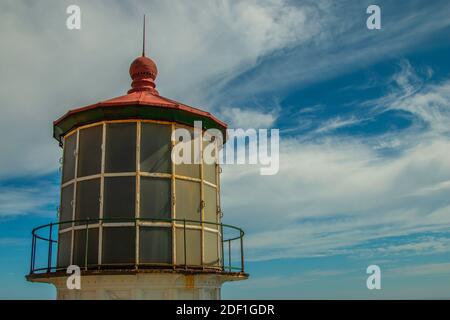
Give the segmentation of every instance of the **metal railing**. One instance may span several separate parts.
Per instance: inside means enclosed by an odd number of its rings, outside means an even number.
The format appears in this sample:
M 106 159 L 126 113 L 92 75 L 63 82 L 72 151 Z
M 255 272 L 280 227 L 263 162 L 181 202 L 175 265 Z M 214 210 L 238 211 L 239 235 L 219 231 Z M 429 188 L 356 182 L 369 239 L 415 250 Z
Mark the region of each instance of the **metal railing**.
M 66 270 L 67 266 L 58 266 L 58 257 L 54 253 L 54 245 L 58 251 L 60 236 L 59 230 L 85 230 L 85 245 L 84 266 L 79 266 L 87 270 L 132 269 L 147 269 L 152 268 L 181 270 L 212 270 L 229 273 L 244 273 L 244 252 L 243 243 L 244 231 L 237 227 L 227 224 L 185 219 L 161 219 L 139 218 L 100 218 L 96 219 L 75 220 L 55 222 L 37 227 L 32 230 L 32 239 L 30 269 L 30 275 L 44 273 L 48 273 Z M 112 228 L 115 223 L 127 223 L 132 222 L 135 227 L 160 227 L 160 225 L 141 224 L 146 222 L 159 223 L 170 223 L 171 230 L 182 229 L 183 235 L 184 259 L 183 263 L 177 263 L 173 261 L 169 263 L 139 263 L 136 256 L 133 263 L 97 264 L 88 264 L 89 230 L 97 228 Z M 203 258 L 201 264 L 188 264 L 188 251 L 189 245 L 186 235 L 186 230 L 199 230 L 199 226 L 212 227 L 211 229 L 217 230 L 219 241 L 218 264 L 204 264 Z M 72 236 L 69 249 L 74 252 L 74 239 Z M 172 251 L 176 243 L 172 232 Z M 202 237 L 201 251 L 206 244 Z M 108 226 L 102 225 L 108 222 Z M 135 240 L 134 245 L 137 245 Z

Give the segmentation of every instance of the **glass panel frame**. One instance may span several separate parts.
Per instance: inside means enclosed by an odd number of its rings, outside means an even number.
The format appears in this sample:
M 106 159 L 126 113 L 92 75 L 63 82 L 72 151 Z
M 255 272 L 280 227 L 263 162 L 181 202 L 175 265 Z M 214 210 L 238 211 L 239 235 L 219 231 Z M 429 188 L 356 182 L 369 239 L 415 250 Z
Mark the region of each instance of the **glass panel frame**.
M 74 233 L 73 260 L 73 264 L 83 267 L 85 266 L 86 250 L 86 230 L 84 227 L 83 229 L 75 230 Z M 87 266 L 94 265 L 98 265 L 99 236 L 99 228 L 88 228 L 88 239 Z
M 176 227 L 176 265 L 198 266 L 202 266 L 202 229 L 191 229 L 187 228 L 184 232 L 184 228 Z M 184 257 L 184 235 L 186 232 L 186 264 Z M 192 245 L 196 243 L 198 245 Z
M 104 165 L 106 173 L 135 172 L 136 168 L 137 122 L 114 122 L 106 124 L 105 153 L 105 163 Z
M 171 125 L 146 122 L 141 122 L 140 145 L 140 172 L 163 173 L 172 173 L 171 152 Z
M 69 135 L 71 136 L 66 137 L 64 141 L 63 157 L 62 176 L 62 183 L 65 183 L 75 178 L 75 170 L 77 158 L 76 153 L 78 132 L 73 133 Z
M 57 268 L 68 267 L 71 263 L 70 259 L 71 261 L 72 239 L 72 231 L 66 231 L 68 232 L 60 233 L 58 235 L 58 246 L 57 263 Z
M 66 221 L 72 221 L 73 219 L 74 199 L 74 184 L 72 183 L 62 188 L 61 189 L 61 196 L 59 212 L 60 213 L 59 217 L 59 221 L 61 222 Z M 71 226 L 73 224 L 71 223 L 63 223 L 65 224 L 60 224 L 60 229 L 64 229 Z
M 124 218 L 129 219 L 135 217 L 136 199 L 136 176 L 116 176 L 114 177 L 105 177 L 104 180 L 103 203 L 103 218 L 108 219 L 113 219 Z
M 220 266 L 221 260 L 220 262 L 219 243 L 219 233 L 204 230 L 203 236 L 204 246 L 204 264 L 208 266 L 213 266 L 217 267 Z
M 203 221 L 205 222 L 218 223 L 218 216 L 217 212 L 218 208 L 217 197 L 217 189 L 207 184 L 203 183 L 203 194 L 204 208 L 204 212 Z M 217 229 L 217 225 L 206 223 L 205 226 L 213 229 Z
M 217 185 L 217 174 L 218 168 L 217 164 L 218 154 L 217 143 L 214 141 L 208 142 L 210 141 L 203 141 L 202 161 L 203 175 L 203 180 L 207 181 L 215 185 Z M 204 162 L 204 158 L 203 157 L 206 151 L 207 150 L 205 150 L 210 143 L 214 146 L 214 150 L 213 154 L 215 161 L 213 164 L 208 164 Z M 208 149 L 209 151 L 209 146 Z
M 156 219 L 160 219 L 164 220 L 171 219 L 172 215 L 172 188 L 171 179 L 165 178 L 146 177 L 142 176 L 140 179 L 140 190 L 139 194 L 140 198 L 139 202 L 140 206 L 139 212 L 140 218 Z
M 131 265 L 136 263 L 136 227 L 103 227 L 102 233 L 102 265 L 107 264 L 124 264 Z
M 199 182 L 180 179 L 176 179 L 175 184 L 176 195 L 175 199 L 176 213 L 176 219 L 184 219 L 194 221 L 201 221 L 202 210 L 201 207 L 201 186 Z M 198 223 L 192 223 L 195 224 L 200 224 Z M 193 222 L 189 222 L 190 224 Z
M 199 179 L 201 178 L 201 164 L 195 164 L 195 146 L 194 148 L 195 143 L 199 143 L 194 139 L 194 131 L 192 128 L 176 126 L 175 129 L 186 129 L 190 134 L 190 142 L 179 141 L 175 141 L 175 145 L 184 144 L 187 145 L 183 149 L 190 148 L 190 159 L 191 163 L 189 164 L 182 163 L 182 164 L 175 165 L 175 173 L 176 175 L 189 177 Z M 197 137 L 196 139 L 200 139 L 200 145 L 202 137 Z M 191 144 L 189 146 L 186 144 Z M 199 159 L 202 161 L 202 158 Z
M 103 132 L 103 126 L 101 123 L 100 125 L 90 126 L 92 127 L 83 128 L 79 130 L 78 147 L 77 158 L 78 156 L 77 169 L 77 177 L 82 177 L 99 174 L 101 173 L 102 161 L 102 154 Z
M 75 220 L 84 220 L 91 219 L 95 220 L 99 218 L 100 208 L 100 194 L 101 182 L 99 177 L 94 179 L 84 180 L 76 183 L 76 187 L 75 214 Z M 77 222 L 76 225 L 85 224 L 85 222 Z
M 157 227 L 141 226 L 139 232 L 139 263 L 171 264 L 172 264 L 173 245 L 172 236 L 172 227 Z

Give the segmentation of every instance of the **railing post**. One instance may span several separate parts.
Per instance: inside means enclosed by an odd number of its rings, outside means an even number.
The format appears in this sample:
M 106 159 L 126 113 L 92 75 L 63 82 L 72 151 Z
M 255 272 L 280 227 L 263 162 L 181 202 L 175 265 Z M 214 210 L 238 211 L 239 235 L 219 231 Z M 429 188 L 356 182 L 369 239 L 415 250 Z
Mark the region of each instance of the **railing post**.
M 135 261 L 134 259 L 135 265 L 135 270 L 138 270 L 139 268 L 138 263 L 139 263 L 138 259 L 139 261 L 140 247 L 139 249 L 140 241 L 140 236 L 138 228 L 138 218 L 134 218 L 134 224 L 135 240 L 136 238 L 135 245 Z
M 231 262 L 231 239 L 229 239 L 228 242 L 229 258 L 229 271 L 230 273 L 232 269 Z
M 241 272 L 244 272 L 244 261 L 243 244 L 243 235 L 241 230 L 240 239 L 240 243 L 241 259 Z
M 31 251 L 30 268 L 30 274 L 32 274 L 34 269 L 33 261 L 34 259 L 35 243 L 35 239 L 34 230 L 32 233 L 32 244 Z
M 89 238 L 88 233 L 89 235 L 89 217 L 87 220 L 85 232 L 86 232 L 85 250 L 85 254 L 84 261 L 85 270 L 87 270 L 88 256 L 88 252 Z
M 34 242 L 34 246 L 35 250 L 34 248 L 33 259 L 33 270 L 35 270 L 36 260 L 37 243 L 38 238 L 35 236 Z
M 224 225 L 220 224 L 221 228 L 221 252 L 222 266 L 222 270 L 225 271 L 225 267 L 224 254 L 224 241 L 223 226 Z
M 184 259 L 185 269 L 187 269 L 187 250 L 186 241 L 187 243 L 186 238 L 186 219 L 183 219 L 184 231 Z
M 37 241 L 37 237 L 35 235 L 34 240 L 34 248 L 33 257 L 33 261 L 32 266 L 33 264 L 33 271 L 35 268 L 36 252 Z
M 48 260 L 47 273 L 49 273 L 51 272 L 51 268 L 52 252 L 52 231 L 53 223 L 50 223 L 49 234 L 48 254 Z

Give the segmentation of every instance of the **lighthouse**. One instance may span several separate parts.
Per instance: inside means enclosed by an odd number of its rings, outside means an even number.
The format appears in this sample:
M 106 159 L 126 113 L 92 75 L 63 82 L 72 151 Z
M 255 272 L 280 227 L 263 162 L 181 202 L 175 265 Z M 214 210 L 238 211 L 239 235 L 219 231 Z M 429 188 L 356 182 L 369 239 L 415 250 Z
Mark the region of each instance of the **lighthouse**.
M 225 281 L 243 280 L 249 277 L 244 268 L 243 231 L 237 227 L 222 223 L 220 192 L 220 167 L 218 161 L 204 161 L 202 150 L 212 143 L 218 160 L 219 141 L 209 136 L 208 131 L 215 130 L 226 136 L 226 124 L 207 112 L 161 96 L 154 84 L 158 74 L 157 64 L 145 54 L 145 21 L 144 17 L 143 53 L 130 65 L 131 87 L 125 95 L 71 110 L 53 123 L 54 137 L 62 148 L 61 188 L 58 220 L 32 229 L 30 269 L 27 280 L 56 286 L 57 299 L 220 299 L 221 286 Z M 197 141 L 201 154 L 197 161 L 177 163 L 173 161 L 172 152 L 180 144 L 194 145 Z M 177 140 L 175 132 L 181 129 L 188 133 L 191 139 Z M 70 277 L 79 276 L 80 287 L 74 288 L 69 285 Z M 72 274 L 69 270 L 78 270 L 79 274 Z M 201 123 L 197 131 L 194 125 Z

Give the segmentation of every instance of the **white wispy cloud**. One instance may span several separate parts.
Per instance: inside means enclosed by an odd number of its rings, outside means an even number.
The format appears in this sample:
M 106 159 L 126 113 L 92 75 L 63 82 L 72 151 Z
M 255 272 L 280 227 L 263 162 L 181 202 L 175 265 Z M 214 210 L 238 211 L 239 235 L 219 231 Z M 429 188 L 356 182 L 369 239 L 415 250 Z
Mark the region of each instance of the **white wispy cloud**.
M 374 100 L 368 100 L 361 104 L 364 106 L 373 106 L 378 108 L 378 112 L 382 112 L 386 110 L 402 110 L 410 113 L 418 120 L 423 122 L 430 127 L 431 132 L 440 134 L 450 132 L 448 124 L 450 120 L 450 80 L 446 80 L 438 84 L 431 84 L 425 85 L 424 83 L 427 79 L 421 74 L 406 60 L 402 60 L 399 64 L 400 68 L 398 72 L 392 76 L 390 90 L 386 95 Z M 424 73 L 429 75 L 429 70 Z
M 450 146 L 450 142 L 445 140 L 427 141 L 403 153 L 401 157 L 393 159 L 380 157 L 367 146 L 333 140 L 327 144 L 309 145 L 285 141 L 282 148 L 280 171 L 276 176 L 264 177 L 258 176 L 256 172 L 244 167 L 225 167 L 222 187 L 225 217 L 248 229 L 247 247 L 250 252 L 249 257 L 254 259 L 329 254 L 369 240 L 418 232 L 446 229 L 450 223 L 450 214 L 446 192 L 438 191 L 429 194 L 425 202 L 422 197 L 404 197 L 425 185 L 433 185 L 450 175 L 450 155 L 447 151 Z M 442 213 L 438 215 L 432 214 L 441 209 Z M 430 174 L 430 170 L 439 172 L 439 174 Z
M 421 255 L 430 255 L 448 252 L 450 247 L 450 239 L 446 233 L 440 234 L 431 232 L 419 237 L 407 237 L 400 240 L 398 238 L 394 240 L 387 238 L 388 241 L 381 243 L 374 247 L 372 246 L 361 247 L 355 252 L 358 256 L 366 258 L 375 258 L 380 259 L 380 257 L 390 257 L 391 259 L 399 256 L 412 255 L 416 256 Z
M 315 133 L 327 133 L 333 131 L 337 129 L 351 126 L 360 123 L 365 120 L 361 119 L 360 119 L 355 116 L 351 116 L 346 118 L 340 117 L 336 117 L 326 121 L 326 122 L 319 126 L 315 131 Z
M 160 71 L 157 83 L 160 93 L 210 110 L 216 101 L 222 112 L 242 126 L 271 126 L 279 115 L 269 109 L 254 112 L 233 103 L 236 98 L 313 82 L 365 66 L 412 47 L 450 24 L 449 5 L 444 1 L 425 9 L 401 10 L 389 19 L 395 22 L 378 34 L 370 33 L 363 27 L 365 7 L 353 6 L 350 2 L 310 1 L 297 5 L 287 1 L 154 1 L 113 2 L 109 1 L 78 1 L 83 13 L 82 31 L 72 32 L 65 28 L 65 9 L 70 1 L 32 3 L 8 0 L 0 3 L 0 30 L 2 71 L 0 75 L 0 104 L 2 108 L 0 144 L 0 177 L 43 174 L 57 169 L 60 152 L 51 137 L 51 122 L 70 109 L 126 92 L 130 82 L 127 72 L 130 63 L 140 52 L 140 20 L 143 12 L 150 12 L 149 53 L 157 63 Z M 449 139 L 444 135 L 448 121 L 449 84 L 444 82 L 429 86 L 416 76 L 410 65 L 405 64 L 393 80 L 393 91 L 377 103 L 384 108 L 407 110 L 430 125 L 433 130 L 411 136 L 396 136 L 392 145 L 402 152 L 397 158 L 382 157 L 374 147 L 387 142 L 370 144 L 357 138 L 336 139 L 328 138 L 314 143 L 291 138 L 282 141 L 280 173 L 275 176 L 259 176 L 257 167 L 225 167 L 222 192 L 225 217 L 248 230 L 249 259 L 265 259 L 334 253 L 356 244 L 386 236 L 441 229 L 450 223 L 446 190 L 432 188 L 450 179 Z M 56 189 L 42 195 L 35 188 L 4 188 L 1 193 L 0 212 L 7 214 L 23 214 L 45 206 L 57 193 Z M 328 123 L 327 131 L 352 124 L 352 117 Z M 427 189 L 427 202 L 416 191 Z
M 56 185 L 49 183 L 40 183 L 39 185 L 31 186 L 22 186 L 18 187 L 4 186 L 0 185 L 0 218 L 4 218 L 30 214 L 35 215 L 37 214 L 46 215 L 56 214 L 56 206 L 54 204 L 58 202 L 59 189 Z M 49 208 L 52 204 L 54 207 Z
M 387 95 L 378 99 L 375 105 L 387 109 L 397 106 L 414 113 L 418 120 L 428 122 L 429 126 L 420 130 L 408 130 L 403 133 L 395 133 L 389 146 L 397 151 L 396 156 L 386 155 L 379 151 L 388 141 L 386 135 L 373 138 L 329 136 L 320 140 L 307 140 L 281 137 L 280 171 L 276 176 L 259 177 L 256 169 L 243 166 L 225 167 L 223 179 L 223 206 L 225 217 L 248 228 L 247 246 L 249 259 L 259 260 L 289 257 L 317 256 L 352 252 L 352 247 L 374 240 L 442 230 L 446 231 L 450 225 L 450 202 L 448 198 L 448 182 L 450 178 L 450 141 L 443 124 L 450 122 L 445 111 L 450 105 L 450 97 L 446 95 L 448 82 L 430 83 L 418 76 L 409 63 L 403 62 L 398 73 L 392 77 L 395 84 Z M 448 240 L 443 239 L 423 240 L 406 245 L 369 249 L 380 254 L 442 252 L 448 249 Z M 437 107 L 441 110 L 439 117 L 429 117 Z M 336 126 L 330 125 L 328 130 L 341 126 L 338 121 Z
M 397 276 L 411 277 L 425 275 L 435 275 L 450 274 L 450 263 L 426 263 L 424 264 L 416 265 L 399 267 L 397 268 L 393 268 L 387 271 L 387 276 L 394 276 L 399 277 Z
M 410 194 L 404 195 L 407 196 L 426 196 L 434 193 L 440 191 L 445 191 L 450 189 L 450 180 L 446 180 L 448 181 L 438 182 L 437 184 L 429 186 L 426 186 L 417 190 Z
M 77 1 L 82 11 L 82 30 L 70 32 L 65 26 L 65 10 L 70 1 L 28 3 L 30 2 L 7 0 L 0 3 L 0 38 L 5 49 L 0 52 L 2 64 L 0 98 L 2 108 L 0 144 L 0 176 L 47 173 L 56 170 L 59 151 L 51 137 L 51 123 L 70 108 L 85 105 L 125 93 L 130 82 L 127 72 L 130 62 L 140 53 L 141 35 L 140 25 L 143 12 L 149 13 L 148 54 L 154 58 L 159 68 L 157 86 L 161 94 L 210 110 L 222 110 L 232 106 L 245 109 L 232 101 L 243 96 L 250 97 L 259 93 L 327 78 L 369 64 L 417 44 L 419 40 L 449 25 L 449 5 L 444 1 L 424 9 L 411 4 L 392 17 L 387 14 L 398 12 L 390 9 L 389 2 L 381 5 L 386 9 L 385 21 L 396 21 L 379 33 L 368 33 L 362 22 L 366 15 L 364 6 L 356 6 L 350 1 L 338 2 L 325 0 L 296 3 L 272 0 L 250 1 L 200 1 L 188 2 L 179 0 L 163 1 Z M 263 124 L 271 123 L 271 117 L 262 117 Z M 245 81 L 236 81 L 245 73 Z
M 5 50 L 1 50 L 2 71 L 0 75 L 0 103 L 2 110 L 0 121 L 0 178 L 31 174 L 41 174 L 54 171 L 58 165 L 59 150 L 52 138 L 52 122 L 69 109 L 94 103 L 100 100 L 124 94 L 130 86 L 128 68 L 133 59 L 139 55 L 141 48 L 141 21 L 143 12 L 149 14 L 148 40 L 149 46 L 147 53 L 156 61 L 159 71 L 157 85 L 161 94 L 206 109 L 213 109 L 211 84 L 227 82 L 255 66 L 258 60 L 277 50 L 289 48 L 319 32 L 321 27 L 312 19 L 316 14 L 312 5 L 296 6 L 285 0 L 239 1 L 183 1 L 179 0 L 163 1 L 78 1 L 82 14 L 82 30 L 70 32 L 66 27 L 66 7 L 74 3 L 67 1 L 30 3 L 26 1 L 5 0 L 0 3 L 0 39 Z M 269 111 L 267 116 L 257 119 L 256 125 L 266 125 L 274 121 L 274 114 Z M 251 115 L 251 111 L 241 111 L 242 119 Z
M 280 109 L 276 108 L 266 112 L 253 109 L 245 109 L 233 107 L 231 108 L 227 108 L 222 110 L 221 114 L 221 118 L 228 122 L 232 128 L 253 128 L 257 129 L 262 128 L 272 128 L 276 121 L 277 120 Z
M 418 45 L 429 38 L 430 34 L 446 28 L 450 25 L 449 11 L 450 7 L 446 1 L 433 2 L 433 6 L 425 6 L 411 2 L 400 11 L 393 2 L 380 2 L 383 12 L 384 26 L 380 32 L 370 32 L 365 26 L 365 10 L 370 3 L 369 1 L 355 6 L 353 1 L 342 1 L 338 3 L 327 1 L 318 1 L 314 7 L 316 14 L 313 18 L 320 27 L 319 33 L 309 40 L 305 40 L 287 54 L 284 53 L 270 57 L 270 63 L 262 64 L 255 70 L 246 74 L 246 80 L 237 87 L 231 89 L 236 96 L 246 93 L 251 94 L 267 91 L 279 93 L 282 88 L 287 89 L 301 85 L 307 85 L 364 67 L 377 62 L 385 58 L 400 54 Z M 230 99 L 231 93 L 227 92 L 226 98 Z

